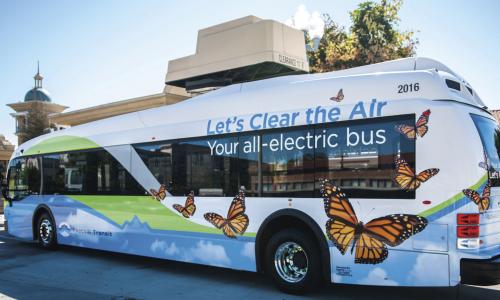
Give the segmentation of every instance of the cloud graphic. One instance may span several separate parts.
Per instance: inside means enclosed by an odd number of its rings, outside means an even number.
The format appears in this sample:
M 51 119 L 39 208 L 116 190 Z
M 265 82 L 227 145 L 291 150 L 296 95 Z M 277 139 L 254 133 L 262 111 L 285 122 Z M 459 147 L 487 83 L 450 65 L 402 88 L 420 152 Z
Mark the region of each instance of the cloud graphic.
M 202 241 L 197 242 L 196 247 L 190 249 L 189 254 L 184 258 L 188 261 L 192 261 L 194 259 L 206 264 L 216 266 L 230 266 L 230 260 L 226 253 L 224 246 L 214 244 L 210 241 L 200 240 Z
M 162 241 L 159 241 L 157 238 L 152 244 L 150 248 L 152 252 L 156 252 L 155 253 L 164 249 L 165 247 L 166 242 Z
M 387 272 L 383 269 L 379 267 L 377 267 L 368 273 L 367 277 L 364 278 L 359 281 L 360 284 L 373 285 L 397 286 L 399 284 L 395 281 L 387 279 Z
M 422 253 L 417 256 L 415 264 L 413 268 L 409 273 L 408 277 L 408 281 L 415 285 L 434 286 L 442 284 L 448 284 L 449 279 L 448 266 L 448 261 L 446 256 L 438 254 Z M 432 272 L 429 272 L 430 268 L 432 269 Z
M 177 255 L 180 253 L 180 249 L 178 248 L 174 242 L 170 244 L 164 241 L 159 241 L 161 240 L 157 239 L 151 244 L 150 250 L 154 253 L 163 253 L 167 256 L 172 256 Z
M 121 250 L 127 250 L 127 249 L 129 246 L 129 241 L 127 240 L 126 239 L 120 247 Z
M 248 243 L 245 243 L 241 252 L 241 255 L 250 258 L 251 260 L 255 260 L 255 243 L 251 242 L 246 242 Z

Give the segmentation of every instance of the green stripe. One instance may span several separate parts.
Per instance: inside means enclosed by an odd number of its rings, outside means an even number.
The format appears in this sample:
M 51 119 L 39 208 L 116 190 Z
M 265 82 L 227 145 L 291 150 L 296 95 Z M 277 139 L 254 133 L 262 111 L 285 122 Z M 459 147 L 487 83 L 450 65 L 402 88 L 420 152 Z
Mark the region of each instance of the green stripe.
M 86 138 L 79 137 L 73 136 L 59 136 L 55 137 L 46 139 L 24 151 L 23 155 L 27 156 L 30 155 L 42 154 L 51 153 L 80 150 L 100 148 L 100 146 L 92 141 Z
M 208 222 L 206 226 L 195 223 L 185 218 L 166 207 L 156 200 L 149 196 L 102 196 L 73 195 L 67 196 L 86 205 L 107 217 L 116 223 L 122 225 L 127 221 L 131 221 L 136 215 L 142 222 L 146 222 L 151 229 L 194 232 L 218 234 L 222 234 L 222 231 L 214 227 Z M 245 233 L 244 236 L 256 236 L 256 233 Z
M 460 192 L 455 195 L 449 199 L 429 209 L 424 211 L 419 214 L 420 216 L 427 217 L 435 213 L 452 205 L 459 200 L 463 198 L 463 194 L 464 193 Z M 476 190 L 488 179 L 488 175 L 486 173 L 477 183 L 470 187 L 469 188 L 469 189 Z

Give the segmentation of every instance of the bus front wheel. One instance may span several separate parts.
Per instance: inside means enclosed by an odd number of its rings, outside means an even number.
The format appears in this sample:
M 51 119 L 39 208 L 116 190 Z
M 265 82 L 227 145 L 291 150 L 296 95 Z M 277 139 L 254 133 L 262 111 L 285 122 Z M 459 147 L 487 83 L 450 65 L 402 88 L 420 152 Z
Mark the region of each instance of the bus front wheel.
M 303 294 L 311 291 L 322 282 L 321 275 L 321 263 L 319 247 L 315 241 L 303 231 L 295 229 L 287 229 L 278 232 L 271 237 L 266 248 L 266 272 L 280 290 L 293 294 Z
M 37 224 L 37 237 L 38 243 L 41 248 L 48 249 L 55 249 L 57 245 L 56 236 L 56 226 L 54 221 L 50 215 L 46 212 L 42 212 L 39 217 Z

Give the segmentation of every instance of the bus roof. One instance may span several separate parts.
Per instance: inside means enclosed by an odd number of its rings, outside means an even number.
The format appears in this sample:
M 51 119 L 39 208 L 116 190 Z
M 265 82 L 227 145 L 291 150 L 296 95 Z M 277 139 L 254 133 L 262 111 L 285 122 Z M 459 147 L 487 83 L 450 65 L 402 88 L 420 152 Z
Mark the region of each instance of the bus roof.
M 24 143 L 14 152 L 13 157 L 27 154 L 23 152 L 47 139 L 68 136 L 86 137 L 99 136 L 132 130 L 156 127 L 164 125 L 185 123 L 268 111 L 273 112 L 298 109 L 313 105 L 315 100 L 335 96 L 341 88 L 346 98 L 338 105 L 350 105 L 359 101 L 369 101 L 375 98 L 387 101 L 400 101 L 420 99 L 425 100 L 452 100 L 484 109 L 485 106 L 475 91 L 464 79 L 440 62 L 427 58 L 418 58 L 414 57 L 401 59 L 344 70 L 322 73 L 286 76 L 228 86 L 175 104 L 117 116 L 84 124 L 44 135 Z M 398 84 L 419 83 L 422 87 L 418 93 L 397 93 Z

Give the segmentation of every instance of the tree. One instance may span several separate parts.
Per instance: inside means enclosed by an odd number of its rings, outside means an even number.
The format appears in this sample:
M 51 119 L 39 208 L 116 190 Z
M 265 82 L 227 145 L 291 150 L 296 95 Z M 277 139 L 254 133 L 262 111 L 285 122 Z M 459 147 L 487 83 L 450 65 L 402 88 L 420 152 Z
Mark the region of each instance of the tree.
M 45 129 L 49 127 L 49 122 L 47 113 L 39 106 L 35 105 L 28 111 L 27 118 L 27 126 L 24 132 L 24 138 L 23 142 L 27 141 L 41 135 L 45 133 Z
M 400 20 L 398 14 L 402 4 L 402 0 L 382 0 L 379 4 L 373 1 L 361 2 L 356 10 L 350 12 L 352 24 L 349 31 L 335 23 L 328 14 L 324 14 L 325 29 L 317 51 L 308 53 L 311 68 L 311 72 L 324 72 L 343 69 L 407 57 L 414 55 L 418 41 L 414 36 L 414 31 L 399 31 L 397 27 Z

